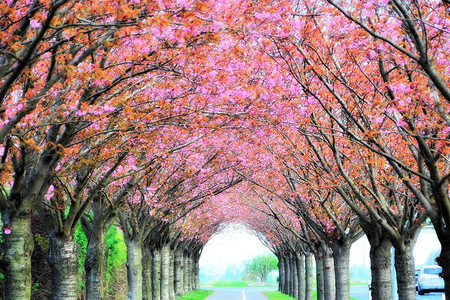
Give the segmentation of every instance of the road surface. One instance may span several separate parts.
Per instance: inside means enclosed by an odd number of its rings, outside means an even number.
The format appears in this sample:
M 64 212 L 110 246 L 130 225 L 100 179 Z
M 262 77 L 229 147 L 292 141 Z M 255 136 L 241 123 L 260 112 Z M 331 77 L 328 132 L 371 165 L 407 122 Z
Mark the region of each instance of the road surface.
M 278 289 L 275 287 L 218 287 L 211 287 L 203 287 L 202 288 L 216 291 L 212 295 L 207 298 L 207 300 L 268 300 L 261 292 L 263 291 L 276 290 Z
M 262 291 L 277 290 L 277 288 L 275 287 L 214 287 L 206 286 L 202 289 L 215 290 L 214 294 L 208 297 L 207 300 L 267 300 L 267 298 L 261 294 Z M 367 286 L 351 286 L 351 296 L 356 299 L 361 300 L 370 300 L 370 294 Z M 443 293 L 428 293 L 423 296 L 416 295 L 416 300 L 443 300 Z
M 370 300 L 370 294 L 369 290 L 367 286 L 352 286 L 351 289 L 351 296 L 356 299 L 361 300 Z M 439 293 L 438 292 L 434 293 L 428 293 L 422 296 L 416 294 L 416 300 L 440 300 L 444 299 L 443 297 L 443 293 Z

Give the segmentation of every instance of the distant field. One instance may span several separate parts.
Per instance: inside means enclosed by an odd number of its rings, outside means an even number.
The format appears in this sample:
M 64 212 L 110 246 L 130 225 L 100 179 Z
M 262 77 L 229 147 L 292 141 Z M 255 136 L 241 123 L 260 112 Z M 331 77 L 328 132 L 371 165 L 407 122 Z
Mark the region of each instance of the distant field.
M 276 283 L 264 283 L 248 281 L 204 281 L 206 282 L 201 282 L 200 285 L 206 287 L 210 286 L 215 287 L 237 287 L 256 286 L 260 286 L 264 287 L 265 286 L 269 287 L 278 286 L 278 284 Z
M 250 284 L 248 282 L 240 281 L 221 281 L 217 282 L 213 282 L 211 285 L 214 287 L 246 287 Z

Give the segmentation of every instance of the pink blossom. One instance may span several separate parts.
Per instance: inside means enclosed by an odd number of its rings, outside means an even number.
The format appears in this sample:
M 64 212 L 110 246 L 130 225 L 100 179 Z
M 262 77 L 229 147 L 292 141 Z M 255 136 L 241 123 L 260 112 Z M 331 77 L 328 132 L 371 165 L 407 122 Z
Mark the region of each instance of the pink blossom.
M 374 122 L 377 124 L 379 124 L 383 122 L 384 118 L 382 116 L 378 116 L 380 117 L 375 118 Z
M 4 229 L 4 233 L 7 235 L 11 234 L 12 230 L 8 227 L 5 227 Z
M 405 126 L 408 124 L 402 120 L 398 120 L 400 121 L 397 121 L 396 125 L 399 127 L 404 126 Z
M 35 29 L 41 27 L 41 25 L 37 20 L 31 19 L 30 20 L 30 24 L 31 28 Z

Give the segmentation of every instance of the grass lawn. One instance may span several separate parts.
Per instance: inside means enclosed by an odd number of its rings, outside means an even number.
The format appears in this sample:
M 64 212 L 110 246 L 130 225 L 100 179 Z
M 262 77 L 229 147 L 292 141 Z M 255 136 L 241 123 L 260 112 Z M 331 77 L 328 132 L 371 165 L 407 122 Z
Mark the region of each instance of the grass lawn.
M 294 300 L 296 299 L 286 295 L 285 295 L 278 291 L 263 291 L 265 292 L 261 292 L 270 300 Z M 313 289 L 313 300 L 316 300 L 317 298 L 317 291 L 314 291 Z M 358 299 L 352 298 L 351 299 L 353 300 L 357 300 Z
M 185 296 L 181 297 L 177 297 L 178 300 L 201 300 L 205 299 L 215 291 L 210 290 L 206 290 L 200 289 L 198 290 L 196 290 L 189 293 Z
M 247 287 L 248 285 L 248 283 L 243 281 L 219 281 L 221 282 L 216 282 L 212 283 L 212 286 L 215 287 Z
M 261 292 L 270 300 L 295 300 L 295 299 L 289 296 L 285 295 L 278 291 L 263 291 L 265 292 Z

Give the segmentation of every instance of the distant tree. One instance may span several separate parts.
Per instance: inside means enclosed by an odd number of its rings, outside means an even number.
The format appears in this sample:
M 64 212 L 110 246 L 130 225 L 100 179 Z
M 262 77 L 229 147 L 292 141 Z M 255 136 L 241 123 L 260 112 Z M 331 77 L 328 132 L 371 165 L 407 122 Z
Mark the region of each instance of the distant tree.
M 257 279 L 262 281 L 267 279 L 268 274 L 273 270 L 277 270 L 277 259 L 275 255 L 271 254 L 267 254 L 263 255 L 259 255 L 255 257 L 251 260 L 246 262 L 243 274 L 244 279 Z

